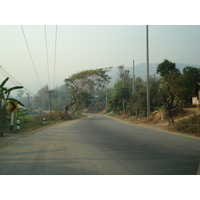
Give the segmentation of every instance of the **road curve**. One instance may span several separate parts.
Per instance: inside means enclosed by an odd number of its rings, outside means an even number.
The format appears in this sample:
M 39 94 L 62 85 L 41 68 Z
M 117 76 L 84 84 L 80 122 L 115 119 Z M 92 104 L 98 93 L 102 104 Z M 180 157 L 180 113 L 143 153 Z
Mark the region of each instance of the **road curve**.
M 188 174 L 195 175 L 200 171 L 199 165 L 200 157 L 200 139 L 168 133 L 166 132 L 150 129 L 118 121 L 105 116 L 89 114 L 88 118 L 58 124 L 39 131 L 29 137 L 18 140 L 17 142 L 5 148 L 0 150 L 0 174 L 15 175 L 97 175 L 184 175 Z

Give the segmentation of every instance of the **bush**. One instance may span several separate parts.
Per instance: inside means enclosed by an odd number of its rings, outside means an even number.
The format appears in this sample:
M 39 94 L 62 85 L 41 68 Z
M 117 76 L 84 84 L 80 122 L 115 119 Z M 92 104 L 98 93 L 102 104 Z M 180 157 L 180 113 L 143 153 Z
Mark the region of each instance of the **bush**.
M 200 136 L 200 115 L 195 115 L 194 113 L 194 115 L 186 119 L 181 120 L 175 124 L 174 128 L 178 131 L 184 133 L 192 133 L 194 135 Z
M 59 116 L 60 118 L 60 120 L 71 120 L 72 118 L 67 114 L 63 113 L 59 111 L 55 111 L 55 112 L 39 115 L 38 115 L 34 117 L 36 122 L 42 122 L 42 121 L 44 117 L 46 121 L 59 121 Z

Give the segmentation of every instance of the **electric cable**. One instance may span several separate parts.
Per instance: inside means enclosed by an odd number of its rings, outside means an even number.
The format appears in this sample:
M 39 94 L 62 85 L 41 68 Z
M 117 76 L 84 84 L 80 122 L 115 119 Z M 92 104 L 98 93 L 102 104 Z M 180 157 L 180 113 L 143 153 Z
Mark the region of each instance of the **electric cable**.
M 45 33 L 45 37 L 46 51 L 47 65 L 48 77 L 49 85 L 49 89 L 50 87 L 50 78 L 49 67 L 48 54 L 47 40 L 46 26 L 45 24 L 44 29 Z
M 33 60 L 29 47 L 25 34 L 22 24 L 21 27 L 25 41 L 29 54 L 30 57 L 34 68 L 35 72 L 36 75 L 38 80 L 41 87 L 42 89 L 43 87 L 39 78 L 35 65 L 33 61 Z
M 6 70 L 5 69 L 4 67 L 0 66 L 1 71 L 0 72 L 5 78 L 9 77 L 9 81 L 15 86 L 23 86 L 22 90 L 23 90 L 27 93 L 29 93 L 33 95 L 35 95 L 31 92 L 20 83 Z
M 55 46 L 54 59 L 54 71 L 53 84 L 53 88 L 55 88 L 55 73 L 56 65 L 56 61 L 57 47 L 57 26 L 56 24 L 55 37 Z

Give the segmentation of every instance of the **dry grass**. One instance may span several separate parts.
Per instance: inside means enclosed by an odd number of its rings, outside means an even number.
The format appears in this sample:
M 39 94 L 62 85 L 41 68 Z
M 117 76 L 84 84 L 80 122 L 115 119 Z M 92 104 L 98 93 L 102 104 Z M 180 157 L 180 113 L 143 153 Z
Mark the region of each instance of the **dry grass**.
M 200 115 L 194 114 L 194 115 L 184 119 L 180 120 L 174 125 L 174 129 L 179 132 L 184 133 L 191 133 L 193 135 L 200 136 Z
M 178 113 L 175 117 L 175 125 L 173 126 L 169 126 L 167 117 L 163 111 L 157 111 L 153 112 L 149 118 L 145 117 L 127 116 L 120 115 L 116 116 L 115 117 L 121 120 L 123 120 L 133 124 L 137 124 L 141 126 L 149 127 L 150 128 L 162 130 L 171 132 L 176 133 L 198 137 L 200 137 L 200 109 L 198 108 L 184 108 L 183 112 Z

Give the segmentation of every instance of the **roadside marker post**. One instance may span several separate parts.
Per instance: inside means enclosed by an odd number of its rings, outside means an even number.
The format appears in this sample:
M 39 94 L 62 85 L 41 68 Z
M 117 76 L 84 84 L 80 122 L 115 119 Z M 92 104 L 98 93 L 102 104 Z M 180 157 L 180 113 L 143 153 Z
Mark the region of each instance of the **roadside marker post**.
M 43 118 L 43 124 L 45 124 L 45 118 Z
M 17 120 L 17 130 L 20 130 L 20 120 Z
M 9 101 L 8 104 L 9 102 L 8 107 L 8 111 L 12 112 L 11 113 L 11 123 L 10 130 L 13 131 L 14 119 L 14 113 L 17 112 L 18 106 L 18 102 L 16 101 Z
M 14 119 L 14 112 L 12 112 L 11 115 L 11 123 L 10 130 L 13 131 Z

